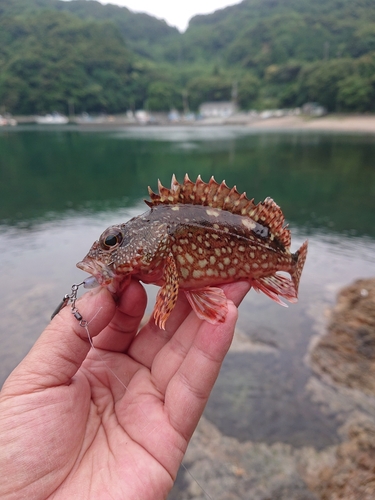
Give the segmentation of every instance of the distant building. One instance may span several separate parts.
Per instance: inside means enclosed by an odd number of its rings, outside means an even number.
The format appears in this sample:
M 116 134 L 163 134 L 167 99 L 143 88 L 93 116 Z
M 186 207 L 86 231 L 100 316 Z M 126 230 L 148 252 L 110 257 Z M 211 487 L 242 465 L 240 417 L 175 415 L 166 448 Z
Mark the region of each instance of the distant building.
M 230 116 L 238 112 L 238 107 L 234 102 L 228 101 L 218 101 L 216 102 L 206 102 L 201 104 L 199 108 L 199 114 L 204 118 L 212 118 L 216 117 L 221 118 L 225 118 Z

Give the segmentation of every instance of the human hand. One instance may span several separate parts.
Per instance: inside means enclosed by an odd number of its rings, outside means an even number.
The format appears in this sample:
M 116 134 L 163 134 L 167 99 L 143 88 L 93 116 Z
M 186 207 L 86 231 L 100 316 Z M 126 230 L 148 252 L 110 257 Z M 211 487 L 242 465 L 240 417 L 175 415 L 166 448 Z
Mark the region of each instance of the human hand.
M 244 281 L 222 287 L 230 300 L 225 322 L 213 325 L 198 319 L 182 293 L 163 331 L 157 328 L 152 319 L 136 334 L 146 306 L 146 294 L 139 282 L 132 281 L 116 304 L 108 291 L 102 288 L 86 293 L 76 304 L 84 319 L 89 321 L 89 331 L 96 349 L 91 349 L 86 330 L 80 326 L 67 307 L 54 318 L 26 357 L 7 379 L 0 394 L 0 469 L 2 473 L 0 496 L 3 500 L 24 499 L 156 500 L 165 499 L 172 486 L 187 446 L 201 415 L 232 339 L 237 315 L 236 307 L 250 288 Z

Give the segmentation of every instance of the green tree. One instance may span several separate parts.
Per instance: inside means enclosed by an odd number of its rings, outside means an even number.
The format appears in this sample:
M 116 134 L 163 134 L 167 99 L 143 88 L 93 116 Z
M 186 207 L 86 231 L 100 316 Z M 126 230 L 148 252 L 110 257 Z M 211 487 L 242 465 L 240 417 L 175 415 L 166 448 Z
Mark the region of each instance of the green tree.
M 361 25 L 355 32 L 353 36 L 353 40 L 351 46 L 351 55 L 355 57 L 359 57 L 367 53 L 375 51 L 375 27 L 373 22 L 367 24 Z
M 283 65 L 279 65 L 273 64 L 266 68 L 265 75 L 265 81 L 275 84 L 280 84 L 294 82 L 298 76 L 300 71 L 302 67 L 301 63 L 297 61 L 291 61 Z
M 194 78 L 189 82 L 188 87 L 189 104 L 192 110 L 197 110 L 202 102 L 211 101 L 227 101 L 231 99 L 232 87 L 232 81 L 225 77 L 218 75 L 214 76 L 205 76 Z
M 171 83 L 167 82 L 159 81 L 149 83 L 147 94 L 148 95 L 147 102 L 147 108 L 152 111 L 167 111 L 173 108 L 181 109 L 182 105 L 182 97 L 181 93 L 177 92 L 176 86 Z
M 132 58 L 116 28 L 112 24 L 82 21 L 68 14 L 47 11 L 33 16 L 27 19 L 19 18 L 13 23 L 7 18 L 6 23 L 11 40 L 8 45 L 8 54 L 1 66 L 0 83 L 0 101 L 8 111 L 29 114 L 57 110 L 66 112 L 68 100 L 74 102 L 77 111 L 119 111 L 127 108 L 129 100 L 128 84 L 131 78 Z
M 339 87 L 339 83 L 355 71 L 355 63 L 350 59 L 339 59 L 337 60 L 317 62 L 307 66 L 302 69 L 299 76 L 300 92 L 299 96 L 300 104 L 309 101 L 316 101 L 326 107 L 329 111 L 333 111 L 337 110 L 338 102 L 337 102 Z
M 258 97 L 261 84 L 260 79 L 254 75 L 250 74 L 246 74 L 239 80 L 238 89 L 238 102 L 239 106 L 243 109 L 249 109 L 253 108 L 256 101 Z
M 373 109 L 374 89 L 369 79 L 365 79 L 357 75 L 350 75 L 338 83 L 338 90 L 337 101 L 338 109 L 345 111 L 365 111 L 371 109 Z

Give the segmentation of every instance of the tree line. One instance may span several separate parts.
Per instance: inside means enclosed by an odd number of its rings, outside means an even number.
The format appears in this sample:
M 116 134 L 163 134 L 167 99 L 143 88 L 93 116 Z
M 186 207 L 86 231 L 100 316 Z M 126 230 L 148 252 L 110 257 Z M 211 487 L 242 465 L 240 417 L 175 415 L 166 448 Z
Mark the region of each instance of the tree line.
M 0 0 L 0 113 L 33 114 L 72 109 L 76 112 L 115 113 L 143 108 L 153 111 L 166 111 L 172 108 L 196 111 L 203 101 L 231 100 L 234 88 L 239 106 L 244 110 L 302 106 L 306 101 L 317 101 L 331 111 L 356 112 L 375 111 L 375 1 L 365 0 L 249 0 L 207 16 L 198 16 L 192 20 L 184 35 L 164 22 L 143 14 L 135 14 L 124 8 L 81 0 L 66 2 L 58 0 Z

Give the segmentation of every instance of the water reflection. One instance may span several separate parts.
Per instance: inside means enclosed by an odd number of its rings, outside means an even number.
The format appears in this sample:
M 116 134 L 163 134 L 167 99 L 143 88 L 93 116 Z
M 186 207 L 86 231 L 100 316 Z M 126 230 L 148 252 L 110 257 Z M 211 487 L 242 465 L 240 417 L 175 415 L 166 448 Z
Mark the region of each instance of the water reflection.
M 372 215 L 375 211 L 375 172 L 371 163 L 375 152 L 375 141 L 370 137 L 321 134 L 252 133 L 245 129 L 128 129 L 120 132 L 81 133 L 74 129 L 38 132 L 31 128 L 7 134 L 0 133 L 0 239 L 1 305 L 0 325 L 2 349 L 0 353 L 0 381 L 4 378 L 29 349 L 49 319 L 50 314 L 72 283 L 80 281 L 83 274 L 74 266 L 87 252 L 92 243 L 108 225 L 125 221 L 147 209 L 141 198 L 147 197 L 147 184 L 155 189 L 157 177 L 168 185 L 173 172 L 181 179 L 186 171 L 193 179 L 200 173 L 205 181 L 212 175 L 247 192 L 258 200 L 270 195 L 280 204 L 291 226 L 293 251 L 297 249 L 308 234 L 309 253 L 301 284 L 299 303 L 286 310 L 262 296 L 250 291 L 241 308 L 239 330 L 257 346 L 267 343 L 268 351 L 230 352 L 207 409 L 207 416 L 225 432 L 246 439 L 289 442 L 296 445 L 307 444 L 321 447 L 336 441 L 337 421 L 324 416 L 304 392 L 309 370 L 303 360 L 310 339 L 316 332 L 317 322 L 324 321 L 324 309 L 332 303 L 339 288 L 360 277 L 375 275 L 375 232 Z M 154 306 L 155 288 L 149 286 L 149 311 Z
M 348 231 L 375 236 L 372 215 L 375 211 L 375 171 L 372 166 L 375 155 L 375 141 L 369 137 L 303 133 L 250 133 L 248 129 L 217 128 L 213 129 L 178 128 L 160 129 L 140 128 L 108 133 L 81 133 L 76 130 L 37 132 L 31 128 L 17 133 L 0 134 L 0 194 L 2 201 L 0 208 L 0 220 L 11 225 L 17 222 L 32 221 L 51 212 L 59 214 L 73 209 L 99 211 L 132 205 L 146 194 L 146 185 L 151 184 L 154 188 L 158 177 L 167 185 L 173 172 L 181 179 L 186 172 L 193 178 L 200 174 L 206 181 L 212 174 L 219 180 L 226 179 L 228 185 L 236 185 L 258 200 L 270 195 L 282 206 L 287 219 L 304 228 L 326 228 L 330 231 Z

